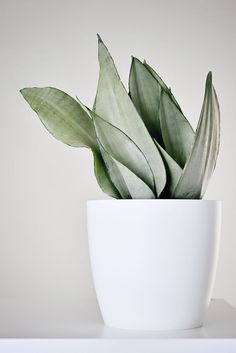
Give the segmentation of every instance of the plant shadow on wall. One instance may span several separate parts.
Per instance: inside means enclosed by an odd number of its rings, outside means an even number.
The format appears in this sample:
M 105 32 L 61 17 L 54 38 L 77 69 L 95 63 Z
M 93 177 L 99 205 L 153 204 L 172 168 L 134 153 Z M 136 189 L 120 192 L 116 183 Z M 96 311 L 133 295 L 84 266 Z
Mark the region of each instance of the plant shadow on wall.
M 108 50 L 98 35 L 98 52 L 100 71 L 96 97 L 92 110 L 85 106 L 78 100 L 71 97 L 62 91 L 52 87 L 40 88 L 25 88 L 20 91 L 25 99 L 37 114 L 46 128 L 55 138 L 73 147 L 89 147 L 94 155 L 94 167 L 97 180 L 102 190 L 113 198 L 121 199 L 202 199 L 208 182 L 214 170 L 219 149 L 220 129 L 220 117 L 218 101 L 212 82 L 212 72 L 208 73 L 206 81 L 204 99 L 196 132 L 194 132 L 171 91 L 156 72 L 146 63 L 133 57 L 129 77 L 129 92 L 128 94 L 120 79 L 112 58 Z

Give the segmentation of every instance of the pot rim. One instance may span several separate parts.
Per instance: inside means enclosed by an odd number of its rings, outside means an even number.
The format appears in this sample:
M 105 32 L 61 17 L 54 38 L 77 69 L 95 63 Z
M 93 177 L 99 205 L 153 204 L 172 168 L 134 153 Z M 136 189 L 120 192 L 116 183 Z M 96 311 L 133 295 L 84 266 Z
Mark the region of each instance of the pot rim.
M 96 199 L 89 199 L 88 201 L 87 199 L 87 204 L 92 203 L 140 203 L 185 203 L 211 203 L 219 203 L 223 202 L 219 199 Z

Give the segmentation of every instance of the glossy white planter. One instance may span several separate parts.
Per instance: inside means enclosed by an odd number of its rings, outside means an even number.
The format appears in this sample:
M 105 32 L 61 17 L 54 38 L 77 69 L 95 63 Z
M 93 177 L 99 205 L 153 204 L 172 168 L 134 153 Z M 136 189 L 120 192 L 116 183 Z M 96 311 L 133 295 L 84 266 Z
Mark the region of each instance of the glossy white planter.
M 97 201 L 88 201 L 87 210 L 89 244 L 91 261 L 96 293 L 105 324 L 109 326 L 120 328 L 154 330 L 187 329 L 201 326 L 211 297 L 211 292 L 215 274 L 219 242 L 221 210 L 221 205 L 219 201 L 205 200 L 101 200 Z

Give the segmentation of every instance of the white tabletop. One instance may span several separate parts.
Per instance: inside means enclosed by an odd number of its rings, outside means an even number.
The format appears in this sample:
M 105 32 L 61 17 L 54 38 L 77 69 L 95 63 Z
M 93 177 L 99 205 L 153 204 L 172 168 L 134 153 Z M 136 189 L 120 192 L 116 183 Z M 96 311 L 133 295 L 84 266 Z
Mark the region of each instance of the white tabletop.
M 98 307 L 96 302 L 81 302 L 78 310 L 72 313 L 66 313 L 54 314 L 45 308 L 45 311 L 37 310 L 37 306 L 11 301 L 0 301 L 0 353 L 67 353 L 119 353 L 152 353 L 156 352 L 165 353 L 200 353 L 231 353 L 236 352 L 236 309 L 222 299 L 212 300 L 212 301 L 203 327 L 191 330 L 167 331 L 136 331 L 115 329 L 104 326 Z

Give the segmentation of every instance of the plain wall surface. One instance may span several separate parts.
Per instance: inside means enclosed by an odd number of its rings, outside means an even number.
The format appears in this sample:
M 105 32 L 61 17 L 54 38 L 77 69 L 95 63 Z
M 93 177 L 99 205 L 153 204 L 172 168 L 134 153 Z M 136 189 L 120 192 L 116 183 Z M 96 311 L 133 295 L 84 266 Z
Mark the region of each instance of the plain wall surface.
M 72 148 L 63 144 L 52 138 L 19 93 L 19 89 L 29 86 L 54 86 L 80 98 L 86 105 L 92 105 L 96 90 L 98 74 L 97 45 L 96 32 L 100 34 L 112 53 L 122 79 L 127 87 L 128 74 L 132 55 L 148 61 L 171 87 L 185 114 L 195 128 L 200 113 L 203 97 L 206 74 L 209 70 L 213 70 L 213 81 L 218 94 L 221 109 L 222 127 L 220 153 L 216 169 L 205 196 L 208 199 L 221 199 L 223 203 L 222 237 L 217 274 L 213 297 L 221 297 L 236 305 L 236 281 L 235 277 L 236 261 L 235 207 L 236 185 L 235 181 L 236 165 L 236 118 L 235 114 L 236 50 L 236 1 L 161 1 L 157 0 L 137 1 L 23 0 L 0 0 L 0 80 L 1 92 L 0 115 L 1 122 L 0 135 L 0 159 L 1 163 L 0 182 L 0 299 L 26 301 L 57 312 L 75 312 L 79 299 L 95 297 L 90 269 L 86 229 L 86 199 L 107 198 L 98 187 L 94 176 L 92 156 L 89 150 Z

